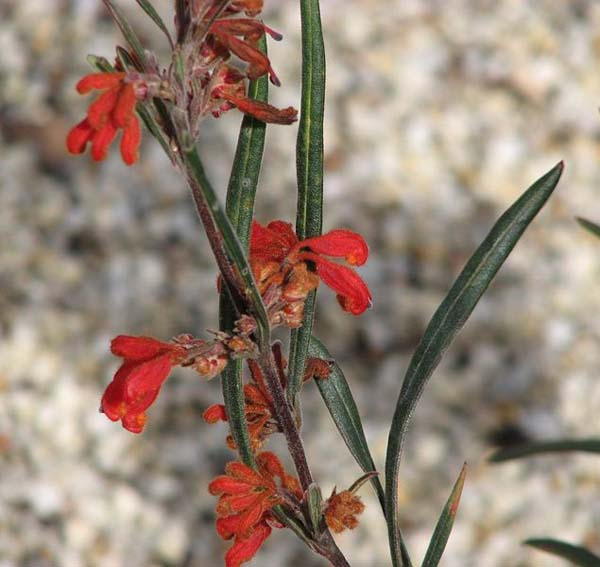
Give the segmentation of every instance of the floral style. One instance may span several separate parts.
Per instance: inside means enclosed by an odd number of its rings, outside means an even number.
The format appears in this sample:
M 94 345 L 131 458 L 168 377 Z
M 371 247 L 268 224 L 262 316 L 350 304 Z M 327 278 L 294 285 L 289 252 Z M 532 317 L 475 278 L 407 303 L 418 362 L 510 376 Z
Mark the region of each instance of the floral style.
M 91 156 L 96 161 L 100 161 L 106 158 L 108 148 L 121 128 L 122 132 L 120 148 L 122 159 L 127 165 L 131 165 L 137 161 L 141 137 L 139 121 L 135 114 L 136 96 L 133 83 L 126 81 L 126 74 L 122 72 L 86 74 L 78 83 L 76 87 L 77 91 L 83 95 L 95 90 L 105 91 L 89 106 L 86 118 L 74 127 L 70 132 L 67 138 L 67 149 L 74 154 L 84 153 L 88 143 L 91 143 Z
M 263 294 L 267 296 L 269 289 L 274 287 L 281 290 L 281 298 L 287 303 L 286 307 L 293 306 L 298 302 L 304 302 L 309 292 L 317 287 L 319 279 L 336 292 L 338 301 L 344 310 L 356 315 L 363 313 L 371 304 L 371 294 L 367 286 L 357 273 L 349 267 L 333 262 L 325 257 L 343 258 L 351 266 L 362 266 L 368 258 L 368 248 L 363 238 L 355 232 L 344 229 L 333 230 L 321 236 L 310 238 L 300 241 L 295 234 L 290 223 L 279 221 L 272 221 L 266 226 L 253 222 L 250 247 L 250 257 L 255 277 Z M 298 318 L 294 317 L 291 322 L 296 323 Z M 283 319 L 287 315 L 284 308 Z

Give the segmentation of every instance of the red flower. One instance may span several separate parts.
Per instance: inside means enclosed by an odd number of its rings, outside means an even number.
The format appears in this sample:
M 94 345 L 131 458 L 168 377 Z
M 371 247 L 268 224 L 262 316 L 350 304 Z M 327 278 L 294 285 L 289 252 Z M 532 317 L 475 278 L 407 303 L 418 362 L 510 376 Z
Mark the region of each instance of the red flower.
M 234 539 L 234 543 L 225 557 L 227 567 L 237 567 L 253 557 L 271 532 L 271 526 L 281 527 L 271 513 L 273 507 L 284 502 L 279 490 L 285 490 L 299 498 L 303 495 L 296 479 L 285 472 L 279 460 L 273 453 L 263 452 L 256 457 L 258 467 L 256 471 L 241 462 L 231 462 L 226 465 L 226 474 L 218 477 L 209 484 L 209 493 L 220 496 L 216 509 L 218 518 L 216 525 L 217 531 L 224 540 Z M 275 481 L 279 478 L 279 484 Z
M 101 410 L 113 421 L 121 420 L 124 428 L 134 433 L 140 433 L 144 428 L 147 418 L 145 412 L 155 400 L 164 381 L 168 376 L 173 366 L 182 362 L 186 355 L 186 350 L 180 345 L 163 342 L 150 337 L 139 337 L 120 335 L 111 341 L 111 352 L 124 360 L 102 397 Z
M 274 263 L 282 265 L 292 265 L 307 261 L 314 263 L 316 272 L 322 281 L 337 293 L 338 300 L 343 309 L 355 315 L 362 314 L 371 304 L 371 294 L 365 283 L 355 271 L 347 267 L 329 260 L 323 256 L 342 258 L 350 265 L 360 266 L 366 262 L 368 255 L 368 248 L 363 238 L 355 232 L 344 229 L 337 229 L 320 236 L 299 241 L 290 224 L 282 221 L 273 221 L 265 227 L 254 221 L 252 228 L 250 251 L 251 260 L 260 267 Z
M 235 107 L 242 112 L 266 123 L 287 124 L 293 123 L 297 117 L 297 111 L 291 107 L 279 109 L 267 103 L 248 98 L 246 92 L 246 76 L 232 67 L 224 64 L 214 75 L 211 85 L 211 98 L 221 105 L 212 113 L 217 117 L 223 112 Z
M 93 90 L 105 91 L 90 105 L 86 118 L 74 127 L 69 133 L 67 139 L 67 149 L 75 155 L 84 152 L 89 141 L 92 146 L 91 152 L 93 160 L 100 161 L 106 158 L 108 148 L 114 139 L 119 129 L 123 130 L 120 147 L 122 158 L 127 165 L 131 165 L 137 161 L 141 135 L 139 121 L 135 114 L 136 97 L 133 84 L 124 81 L 126 74 L 122 72 L 105 72 L 90 74 L 82 78 L 75 87 L 80 94 L 86 94 Z

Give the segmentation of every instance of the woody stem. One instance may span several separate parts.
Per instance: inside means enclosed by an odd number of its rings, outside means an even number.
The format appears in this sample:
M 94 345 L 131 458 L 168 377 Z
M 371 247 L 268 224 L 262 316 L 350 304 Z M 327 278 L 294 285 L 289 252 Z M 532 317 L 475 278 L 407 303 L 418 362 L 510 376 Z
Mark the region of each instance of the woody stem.
M 258 361 L 265 378 L 265 383 L 277 414 L 276 417 L 287 442 L 289 452 L 294 462 L 303 490 L 307 490 L 313 480 L 306 457 L 302 441 L 291 410 L 286 398 L 269 345 L 260 344 L 260 355 Z

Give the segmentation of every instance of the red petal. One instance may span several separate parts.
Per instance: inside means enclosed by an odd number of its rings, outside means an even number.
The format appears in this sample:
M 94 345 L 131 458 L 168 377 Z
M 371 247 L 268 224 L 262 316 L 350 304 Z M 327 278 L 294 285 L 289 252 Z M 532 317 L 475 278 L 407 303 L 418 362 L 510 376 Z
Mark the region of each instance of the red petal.
M 96 161 L 100 161 L 106 158 L 108 148 L 116 136 L 116 129 L 110 120 L 102 127 L 102 129 L 93 134 L 92 141 L 92 148 L 91 152 L 92 158 Z
M 283 466 L 278 458 L 274 453 L 270 452 L 263 452 L 257 456 L 257 461 L 263 473 L 271 477 L 278 476 L 282 481 L 285 476 L 285 472 Z
M 128 125 L 124 128 L 120 146 L 121 155 L 123 160 L 126 165 L 131 165 L 137 161 L 139 157 L 139 148 L 141 140 L 141 133 L 139 121 L 135 115 L 133 115 Z
M 167 353 L 145 362 L 138 363 L 130 373 L 126 383 L 126 398 L 132 403 L 148 393 L 160 389 L 164 381 L 168 376 L 172 368 L 171 354 Z
M 172 344 L 158 340 L 152 337 L 142 336 L 137 336 L 119 335 L 112 340 L 110 350 L 115 355 L 133 361 L 144 361 L 169 351 L 173 350 L 176 346 Z
M 101 402 L 101 408 L 107 417 L 113 421 L 120 420 L 127 410 L 127 404 L 125 398 L 125 386 L 127 378 L 135 365 L 126 361 L 121 366 L 116 373 L 113 379 L 104 392 Z
M 137 415 L 144 413 L 154 402 L 158 396 L 161 388 L 147 390 L 135 400 L 129 400 L 129 404 L 127 408 L 127 411 L 123 419 L 129 419 Z
M 363 313 L 371 304 L 371 295 L 369 289 L 357 273 L 351 269 L 345 266 L 331 262 L 315 254 L 309 253 L 303 253 L 299 256 L 313 261 L 317 264 L 317 272 L 324 283 L 332 289 L 337 292 L 339 301 L 343 309 L 355 315 Z
M 142 432 L 144 428 L 147 421 L 147 415 L 144 413 L 140 413 L 138 414 L 129 414 L 123 417 L 122 422 L 123 427 L 127 430 L 133 433 L 138 434 Z
M 118 101 L 120 89 L 118 88 L 113 88 L 100 95 L 90 106 L 88 110 L 87 117 L 89 122 L 94 129 L 99 130 L 109 121 L 110 116 Z
M 240 515 L 232 515 L 227 517 L 217 518 L 216 522 L 216 526 L 217 532 L 221 538 L 226 540 L 230 539 L 237 533 L 240 520 Z
M 260 474 L 248 466 L 238 461 L 228 462 L 225 469 L 227 475 L 247 482 L 255 486 L 263 486 L 265 479 Z
M 135 91 L 132 84 L 128 83 L 123 85 L 118 92 L 118 99 L 113 112 L 112 117 L 117 127 L 123 128 L 129 124 L 133 116 L 136 100 Z
M 248 493 L 254 486 L 245 481 L 231 478 L 230 476 L 222 475 L 215 478 L 208 486 L 209 493 L 213 495 L 228 494 L 237 494 Z
M 225 406 L 221 404 L 215 404 L 207 408 L 203 414 L 203 420 L 210 424 L 213 424 L 219 421 L 227 421 L 227 417 L 226 413 Z
M 279 262 L 283 260 L 290 250 L 298 241 L 291 224 L 281 221 L 273 221 L 265 227 L 253 220 L 251 235 L 250 250 L 251 256 L 272 261 Z
M 344 257 L 349 264 L 359 266 L 364 264 L 368 257 L 368 247 L 362 236 L 350 230 L 344 229 L 335 229 L 321 236 L 310 238 L 296 244 L 298 248 L 308 248 L 317 253 L 335 257 Z
M 243 512 L 260 504 L 263 497 L 261 493 L 247 492 L 246 493 L 227 495 L 222 496 L 217 507 L 217 514 L 225 516 L 233 514 L 231 513 Z
M 271 533 L 271 528 L 265 523 L 257 525 L 250 537 L 243 539 L 236 538 L 234 545 L 230 548 L 225 557 L 226 567 L 238 567 L 242 564 L 252 559 L 267 538 Z
M 85 94 L 96 89 L 106 89 L 111 88 L 119 84 L 121 80 L 125 77 L 125 73 L 115 73 L 103 72 L 101 73 L 95 73 L 84 76 L 77 84 L 76 89 L 81 94 Z
M 252 529 L 261 519 L 266 510 L 273 506 L 267 506 L 264 498 L 253 506 L 247 509 L 247 511 L 240 515 L 240 520 L 236 535 L 244 537 L 247 536 Z
M 86 117 L 85 119 L 71 129 L 67 137 L 67 141 L 66 142 L 68 151 L 73 154 L 79 154 L 84 152 L 87 144 L 90 140 L 94 132 L 94 131 Z

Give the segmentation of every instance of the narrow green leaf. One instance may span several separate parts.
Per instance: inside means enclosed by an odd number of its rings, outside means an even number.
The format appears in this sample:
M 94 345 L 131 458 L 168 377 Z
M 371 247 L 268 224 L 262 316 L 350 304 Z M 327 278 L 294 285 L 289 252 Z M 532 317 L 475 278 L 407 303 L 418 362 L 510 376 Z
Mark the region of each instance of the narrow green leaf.
M 558 540 L 547 538 L 534 538 L 523 541 L 524 544 L 568 560 L 574 565 L 581 567 L 600 567 L 600 557 L 583 547 L 574 545 Z
M 410 419 L 427 382 L 454 337 L 462 327 L 496 274 L 527 227 L 551 195 L 559 180 L 563 169 L 562 161 L 532 185 L 499 219 L 486 238 L 467 263 L 446 297 L 433 316 L 411 360 L 403 382 L 390 430 L 386 460 L 386 507 L 391 550 L 394 566 L 404 565 L 401 555 L 401 538 L 399 530 L 398 490 L 399 480 L 398 476 L 404 440 Z
M 115 22 L 120 29 L 125 39 L 134 53 L 141 70 L 143 71 L 146 65 L 146 55 L 143 46 L 132 27 L 119 7 L 111 0 L 102 0 L 107 9 Z
M 496 451 L 490 456 L 489 460 L 496 463 L 516 459 L 537 455 L 566 452 L 577 452 L 600 453 L 600 439 L 596 438 L 588 439 L 570 439 L 546 441 L 527 443 L 508 448 L 500 449 Z
M 226 197 L 226 213 L 234 228 L 244 250 L 248 251 L 255 196 L 261 167 L 266 130 L 266 124 L 245 115 L 240 129 L 237 146 Z M 242 460 L 251 467 L 254 463 L 246 420 L 242 376 L 243 363 L 239 359 L 230 362 L 221 376 L 222 390 L 230 428 Z M 236 318 L 235 308 L 226 290 L 220 296 L 220 329 L 227 331 L 233 328 Z M 248 97 L 265 102 L 268 100 L 268 78 L 264 76 L 249 84 Z M 259 48 L 266 51 L 266 42 L 264 36 L 259 43 Z
M 177 34 L 177 43 L 179 44 L 183 43 L 187 30 L 190 21 L 189 6 L 189 0 L 175 0 L 175 18 Z
M 467 467 L 465 462 L 462 468 L 458 478 L 446 503 L 438 520 L 424 559 L 422 565 L 424 567 L 437 567 L 445 549 L 448 540 L 452 529 L 459 504 L 465 480 Z
M 89 65 L 95 70 L 102 72 L 114 72 L 115 69 L 105 57 L 89 54 L 86 58 Z
M 585 229 L 595 236 L 600 237 L 600 225 L 594 223 L 588 220 L 584 219 L 580 217 L 575 218 L 579 224 Z
M 236 307 L 240 312 L 246 312 L 255 317 L 257 324 L 257 331 L 261 349 L 270 348 L 270 327 L 267 313 L 260 293 L 257 288 L 249 262 L 244 249 L 227 215 L 206 175 L 195 145 L 192 140 L 181 140 L 182 145 L 192 191 L 197 191 L 201 194 L 201 198 L 206 204 L 210 217 L 209 221 L 217 229 L 219 236 L 219 250 L 213 250 L 220 268 L 228 269 L 219 256 L 224 253 L 228 263 L 234 270 L 236 281 L 240 282 L 243 288 L 241 296 L 235 297 Z M 232 295 L 237 290 L 231 289 Z M 227 285 L 225 276 L 224 280 Z
M 137 2 L 144 11 L 154 22 L 163 32 L 166 36 L 169 42 L 171 49 L 174 49 L 174 44 L 169 31 L 164 22 L 160 16 L 151 3 L 147 0 L 136 0 Z
M 296 150 L 297 180 L 298 188 L 296 230 L 297 236 L 301 239 L 320 235 L 322 230 L 323 184 L 323 124 L 325 93 L 325 54 L 319 6 L 319 0 L 300 0 L 302 37 L 302 90 L 300 116 Z M 316 292 L 312 292 L 305 303 L 302 326 L 291 331 L 289 358 L 288 399 L 297 407 L 297 395 L 301 387 L 307 353 L 312 333 L 316 296 Z
M 261 168 L 266 132 L 266 124 L 247 115 L 242 120 L 232 169 L 228 186 L 226 202 L 226 211 L 245 249 L 248 249 L 251 228 L 254 212 L 254 202 Z M 268 102 L 268 79 L 266 75 L 250 83 L 248 90 L 248 97 L 262 102 Z M 266 41 L 263 35 L 258 45 L 259 49 L 266 54 Z
M 314 379 L 334 422 L 351 453 L 362 470 L 366 473 L 377 471 L 367 443 L 358 409 L 347 381 L 340 367 L 335 362 L 327 379 Z M 331 360 L 331 355 L 323 344 L 313 336 L 309 344 L 308 356 L 327 360 Z M 385 510 L 385 499 L 382 485 L 378 477 L 374 476 L 370 479 L 383 509 Z

